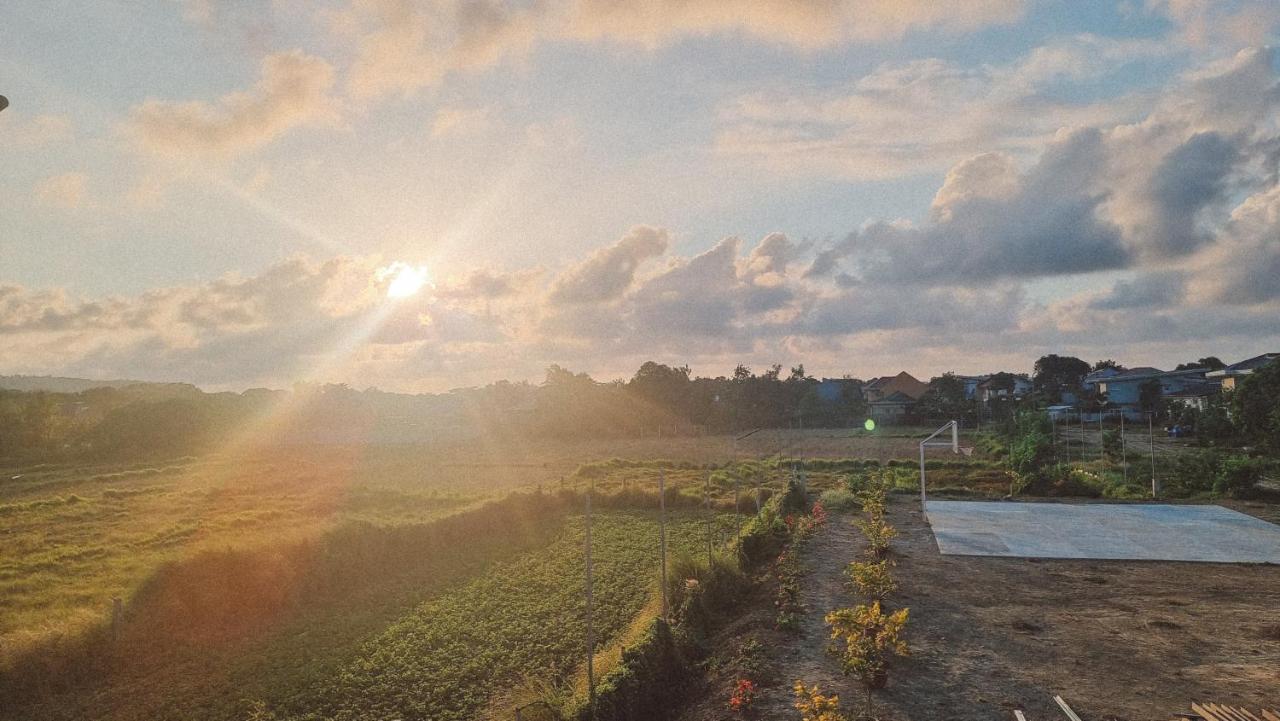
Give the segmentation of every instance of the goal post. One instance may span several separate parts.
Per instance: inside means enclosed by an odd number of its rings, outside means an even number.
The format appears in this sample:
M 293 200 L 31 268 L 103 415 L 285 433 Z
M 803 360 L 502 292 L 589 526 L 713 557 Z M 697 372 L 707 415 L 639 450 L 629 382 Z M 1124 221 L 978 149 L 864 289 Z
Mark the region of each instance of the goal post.
M 936 430 L 919 443 L 920 479 L 920 486 L 921 502 L 923 511 L 927 499 L 926 492 L 926 467 L 925 452 L 927 447 L 950 447 L 954 454 L 960 454 L 958 426 L 958 421 L 952 420 Z M 950 430 L 950 440 L 933 440 L 948 430 Z

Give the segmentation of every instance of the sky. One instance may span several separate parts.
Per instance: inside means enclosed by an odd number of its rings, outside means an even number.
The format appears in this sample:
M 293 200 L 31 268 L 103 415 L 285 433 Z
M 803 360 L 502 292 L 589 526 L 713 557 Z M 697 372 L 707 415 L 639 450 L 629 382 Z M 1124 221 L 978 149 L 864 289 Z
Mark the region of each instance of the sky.
M 0 373 L 193 382 L 210 390 L 330 382 L 408 392 L 433 392 L 505 379 L 538 381 L 553 362 L 602 380 L 629 377 L 644 360 L 690 366 L 700 376 L 802 363 L 816 377 L 1021 371 L 1046 352 L 1164 367 L 1214 354 L 1229 362 L 1280 349 L 1280 6 L 1272 0 L 861 0 L 527 0 L 44 0 L 0 7 L 0 146 Z

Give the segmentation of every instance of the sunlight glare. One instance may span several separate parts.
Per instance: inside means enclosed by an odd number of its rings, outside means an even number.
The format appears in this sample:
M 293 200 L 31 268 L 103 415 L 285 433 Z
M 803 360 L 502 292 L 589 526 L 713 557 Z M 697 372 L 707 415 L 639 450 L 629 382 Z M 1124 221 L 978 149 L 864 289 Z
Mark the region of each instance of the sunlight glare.
M 391 281 L 387 288 L 387 297 L 394 299 L 401 299 L 416 295 L 428 282 L 427 270 L 425 266 L 414 266 L 398 261 L 380 271 L 379 279 L 391 277 Z

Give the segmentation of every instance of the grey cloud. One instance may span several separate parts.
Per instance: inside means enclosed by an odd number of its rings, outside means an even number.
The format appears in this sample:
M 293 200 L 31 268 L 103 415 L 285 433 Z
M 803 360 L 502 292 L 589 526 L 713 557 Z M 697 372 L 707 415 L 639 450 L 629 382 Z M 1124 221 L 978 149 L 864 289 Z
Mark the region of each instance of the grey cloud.
M 586 260 L 563 273 L 553 283 L 549 297 L 552 304 L 570 304 L 602 302 L 618 298 L 630 288 L 638 268 L 644 261 L 662 255 L 666 250 L 670 241 L 666 230 L 645 226 L 635 226 L 625 236 L 613 245 L 597 251 Z
M 1106 294 L 1095 299 L 1089 303 L 1089 307 L 1096 310 L 1142 309 L 1157 307 L 1171 307 L 1181 302 L 1185 287 L 1185 279 L 1181 273 L 1173 272 L 1159 272 L 1137 276 L 1134 280 L 1118 280 Z

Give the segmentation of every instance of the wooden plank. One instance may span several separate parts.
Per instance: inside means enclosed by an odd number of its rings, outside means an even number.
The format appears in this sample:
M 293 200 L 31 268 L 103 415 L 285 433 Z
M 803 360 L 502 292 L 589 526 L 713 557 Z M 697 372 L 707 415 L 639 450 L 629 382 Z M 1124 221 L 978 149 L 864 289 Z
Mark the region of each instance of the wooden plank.
M 1192 711 L 1203 717 L 1208 721 L 1225 721 L 1227 720 L 1215 715 L 1209 708 L 1193 702 L 1191 706 Z
M 1265 721 L 1280 721 L 1280 715 L 1273 711 L 1264 709 L 1260 711 Z
M 1071 721 L 1083 721 L 1071 708 L 1061 696 L 1054 696 L 1055 701 Z
M 1017 721 L 1027 721 L 1025 716 L 1021 710 L 1015 710 L 1014 713 Z
M 1242 716 L 1248 721 L 1263 721 L 1261 719 L 1250 711 L 1246 709 L 1242 708 L 1238 708 L 1237 711 Z
M 1241 717 L 1230 707 L 1214 703 L 1210 703 L 1206 705 L 1208 709 L 1215 713 L 1218 717 L 1228 721 L 1242 721 Z

